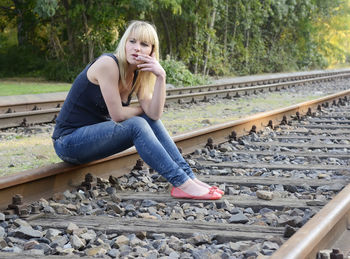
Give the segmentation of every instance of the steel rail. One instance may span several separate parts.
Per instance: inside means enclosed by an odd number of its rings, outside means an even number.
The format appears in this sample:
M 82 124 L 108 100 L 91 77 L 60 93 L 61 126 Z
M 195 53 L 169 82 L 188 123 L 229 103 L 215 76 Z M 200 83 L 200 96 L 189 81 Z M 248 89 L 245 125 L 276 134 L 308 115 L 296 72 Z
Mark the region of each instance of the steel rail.
M 61 192 L 69 188 L 78 186 L 86 174 L 91 173 L 99 177 L 107 177 L 110 175 L 120 176 L 130 171 L 139 157 L 135 148 L 131 148 L 125 151 L 107 158 L 86 164 L 75 166 L 63 162 L 46 166 L 40 168 L 29 170 L 0 178 L 0 209 L 5 209 L 15 194 L 21 194 L 24 198 L 24 202 L 28 202 L 45 197 L 52 197 L 53 193 Z M 177 145 L 186 153 L 193 151 L 204 146 L 210 136 L 218 143 L 227 141 L 227 136 L 235 131 L 237 136 L 246 135 L 255 126 L 257 131 L 264 128 L 270 124 L 279 124 L 283 119 L 293 116 L 297 112 L 301 115 L 305 114 L 311 109 L 316 109 L 320 104 L 338 99 L 350 95 L 350 90 L 346 90 L 335 94 L 314 100 L 267 112 L 260 113 L 247 117 L 247 118 L 212 126 L 176 136 L 173 138 Z
M 270 91 L 284 89 L 287 87 L 303 85 L 307 83 L 311 83 L 323 81 L 329 81 L 335 78 L 342 77 L 340 78 L 350 77 L 350 74 L 339 74 L 335 75 L 295 81 L 291 81 L 260 86 L 237 88 L 221 90 L 201 92 L 180 95 L 166 96 L 166 104 L 168 105 L 172 103 L 179 103 L 201 101 L 207 101 L 212 96 L 231 99 L 229 98 L 238 97 L 252 93 L 256 94 L 258 92 Z M 53 109 L 41 110 L 36 110 L 12 113 L 0 114 L 0 129 L 24 126 L 41 123 L 54 122 L 61 108 L 51 108 Z M 132 100 L 130 105 L 137 105 L 137 100 Z
M 323 249 L 327 248 L 330 249 L 334 244 L 346 231 L 349 232 L 350 206 L 350 185 L 348 185 L 339 193 L 335 197 L 301 228 L 287 241 L 269 258 L 272 259 L 315 259 L 318 252 Z
M 167 96 L 177 95 L 181 95 L 186 93 L 203 92 L 239 88 L 243 87 L 260 85 L 278 83 L 283 82 L 300 80 L 320 77 L 336 75 L 341 74 L 349 74 L 350 70 L 338 70 L 334 71 L 318 72 L 313 72 L 303 75 L 289 75 L 262 79 L 244 80 L 236 82 L 217 84 L 212 84 L 188 87 L 176 88 L 167 90 Z M 55 108 L 59 108 L 63 103 L 67 93 L 61 93 L 59 97 L 50 98 L 50 100 L 45 99 L 43 94 L 33 96 L 34 100 L 29 97 L 22 101 L 17 101 L 10 97 L 9 99 L 0 103 L 0 114 L 5 113 L 21 112 L 25 111 L 45 109 Z

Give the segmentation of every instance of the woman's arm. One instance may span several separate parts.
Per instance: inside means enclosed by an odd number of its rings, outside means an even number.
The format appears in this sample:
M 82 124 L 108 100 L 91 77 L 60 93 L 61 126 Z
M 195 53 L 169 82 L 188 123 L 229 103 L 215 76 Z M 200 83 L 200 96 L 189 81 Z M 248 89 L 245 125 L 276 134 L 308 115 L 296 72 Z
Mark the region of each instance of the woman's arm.
M 88 69 L 87 76 L 90 81 L 99 85 L 108 110 L 112 120 L 117 121 L 115 122 L 123 121 L 134 116 L 142 114 L 144 112 L 140 106 L 132 107 L 126 107 L 122 106 L 122 104 L 118 86 L 119 80 L 119 69 L 115 61 L 110 57 L 106 56 L 99 59 Z
M 143 62 L 142 64 L 138 65 L 139 71 L 148 71 L 153 73 L 156 77 L 156 81 L 154 87 L 154 91 L 152 96 L 145 96 L 141 99 L 139 99 L 139 103 L 140 103 L 143 110 L 147 115 L 149 117 L 154 120 L 160 119 L 163 112 L 166 96 L 166 74 L 164 70 L 157 60 L 155 58 L 153 53 L 151 56 L 140 54 L 137 59 Z

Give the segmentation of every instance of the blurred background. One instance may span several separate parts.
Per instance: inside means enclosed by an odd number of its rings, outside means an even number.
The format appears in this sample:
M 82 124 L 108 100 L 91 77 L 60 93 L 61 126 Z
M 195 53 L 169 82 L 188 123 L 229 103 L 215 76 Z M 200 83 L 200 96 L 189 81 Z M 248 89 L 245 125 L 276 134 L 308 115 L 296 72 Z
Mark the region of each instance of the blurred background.
M 104 52 L 113 52 L 129 21 L 137 19 L 146 20 L 156 25 L 160 38 L 162 63 L 166 70 L 168 83 L 187 85 L 199 84 L 208 77 L 237 76 L 252 74 L 346 67 L 350 60 L 350 0 L 166 0 L 11 0 L 0 0 L 0 78 L 38 78 L 70 83 L 85 65 Z

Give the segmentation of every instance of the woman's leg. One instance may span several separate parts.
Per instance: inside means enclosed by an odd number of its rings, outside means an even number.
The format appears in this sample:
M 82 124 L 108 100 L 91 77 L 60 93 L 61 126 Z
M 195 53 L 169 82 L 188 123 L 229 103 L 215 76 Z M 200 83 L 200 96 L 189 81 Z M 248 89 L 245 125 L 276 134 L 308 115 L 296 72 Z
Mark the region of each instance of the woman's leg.
M 145 118 L 147 122 L 148 122 L 159 141 L 163 146 L 170 156 L 187 174 L 193 181 L 207 188 L 212 188 L 209 185 L 199 180 L 194 174 L 192 170 L 188 164 L 179 151 L 176 145 L 170 136 L 168 132 L 161 121 L 162 120 L 156 120 L 156 121 L 151 119 L 146 115 L 145 114 L 141 117 Z
M 57 139 L 54 144 L 57 154 L 64 160 L 68 162 L 79 163 L 84 163 L 103 158 L 122 151 L 134 145 L 143 160 L 163 176 L 172 184 L 176 187 L 185 184 L 186 190 L 192 195 L 201 195 L 209 191 L 192 182 L 188 175 L 176 164 L 159 141 L 150 126 L 145 119 L 137 116 L 120 123 L 116 123 L 112 121 L 105 122 L 80 128 L 68 135 Z
M 195 179 L 195 176 L 192 170 L 188 164 L 179 151 L 176 145 L 165 128 L 161 120 L 153 120 L 151 119 L 146 115 L 142 115 L 143 119 L 144 117 L 152 129 L 155 135 L 164 148 L 168 153 L 173 160 L 184 170 L 191 179 Z

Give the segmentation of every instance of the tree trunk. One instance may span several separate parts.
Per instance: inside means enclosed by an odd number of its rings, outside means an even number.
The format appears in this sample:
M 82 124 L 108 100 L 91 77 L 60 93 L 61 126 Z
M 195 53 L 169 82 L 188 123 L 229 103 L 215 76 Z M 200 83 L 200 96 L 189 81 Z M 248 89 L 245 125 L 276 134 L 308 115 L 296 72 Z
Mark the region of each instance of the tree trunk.
M 224 58 L 226 61 L 227 55 L 227 43 L 228 27 L 228 0 L 226 0 L 225 9 L 225 22 L 224 27 L 225 25 L 224 36 Z
M 172 45 L 171 41 L 170 34 L 168 27 L 167 20 L 164 16 L 164 15 L 161 9 L 159 9 L 160 16 L 164 27 L 166 37 L 167 47 L 167 55 L 171 55 L 169 56 L 172 57 Z
M 195 47 L 196 49 L 198 45 L 198 27 L 197 14 L 195 18 L 194 29 L 194 51 L 196 51 Z M 194 72 L 196 75 L 198 72 L 198 55 L 195 55 Z
M 85 39 L 87 42 L 87 53 L 86 50 L 83 54 L 83 63 L 87 63 L 93 61 L 94 57 L 94 44 L 92 40 L 89 36 L 90 36 L 91 30 L 89 27 L 88 22 L 88 18 L 86 12 L 85 13 L 86 8 L 83 9 L 85 9 L 82 13 L 84 27 L 85 35 Z M 81 0 L 82 4 L 86 7 L 88 4 L 85 3 L 84 0 Z M 86 44 L 85 45 L 86 47 Z
M 68 14 L 69 8 L 70 10 L 70 5 L 68 1 L 69 0 L 62 0 L 63 4 L 64 7 L 66 11 L 65 20 L 67 32 L 68 43 L 68 47 L 71 54 L 71 55 L 75 56 L 76 55 L 75 51 L 75 47 L 74 36 L 72 26 L 72 21 Z
M 203 69 L 202 75 L 206 75 L 209 70 L 207 71 L 208 56 L 209 56 L 210 51 L 210 47 L 211 37 L 210 33 L 208 33 L 207 44 L 206 43 L 205 57 Z M 215 21 L 216 11 L 216 1 L 214 1 L 213 4 L 213 11 L 211 17 L 210 25 L 209 26 L 209 31 L 211 31 L 213 29 Z
M 24 15 L 25 9 L 23 5 L 25 2 L 25 0 L 13 0 L 15 7 L 16 16 L 17 24 L 17 34 L 18 46 L 23 46 L 28 44 L 28 33 L 26 29 L 25 28 L 25 20 Z

